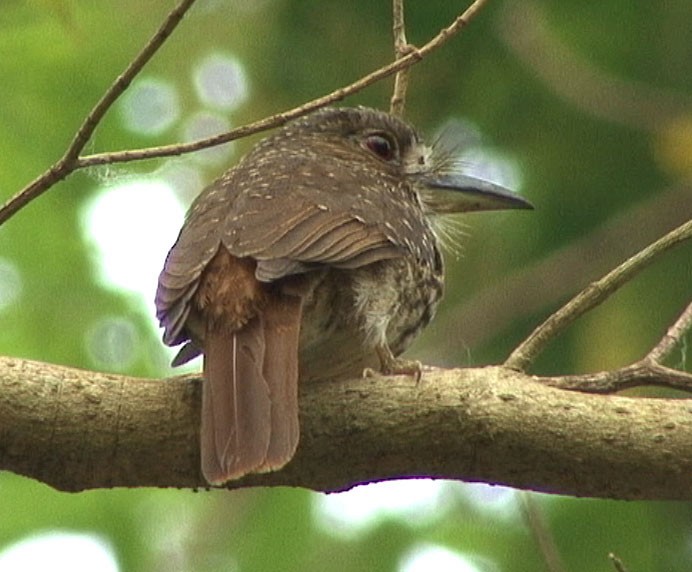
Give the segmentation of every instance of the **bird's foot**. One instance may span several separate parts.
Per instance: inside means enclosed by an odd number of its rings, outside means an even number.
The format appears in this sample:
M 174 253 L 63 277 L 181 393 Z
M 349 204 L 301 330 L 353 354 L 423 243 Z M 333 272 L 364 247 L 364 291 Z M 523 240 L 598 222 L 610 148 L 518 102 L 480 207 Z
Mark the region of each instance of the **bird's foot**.
M 366 368 L 363 373 L 363 377 L 373 377 L 379 373 L 385 375 L 406 375 L 413 376 L 416 381 L 420 381 L 422 374 L 422 365 L 420 361 L 416 360 L 410 360 L 402 358 L 398 358 L 393 355 L 389 347 L 385 345 L 380 345 L 375 348 L 381 363 L 380 372 L 376 372 L 370 368 Z

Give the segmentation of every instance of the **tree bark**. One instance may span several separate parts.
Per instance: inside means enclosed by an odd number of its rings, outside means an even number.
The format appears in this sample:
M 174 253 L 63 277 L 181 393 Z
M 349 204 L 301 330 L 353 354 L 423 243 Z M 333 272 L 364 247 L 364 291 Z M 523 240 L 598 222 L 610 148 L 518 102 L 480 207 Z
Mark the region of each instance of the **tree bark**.
M 551 388 L 524 374 L 497 366 L 473 369 L 426 369 L 419 383 L 407 377 L 379 377 L 303 385 L 301 389 L 301 441 L 295 459 L 280 472 L 251 476 L 232 483 L 228 487 L 289 485 L 324 491 L 343 490 L 361 483 L 397 478 L 424 477 L 479 481 L 559 494 L 625 499 L 692 500 L 692 404 L 689 400 L 592 395 Z M 206 487 L 199 470 L 198 442 L 200 379 L 194 375 L 161 380 L 130 378 L 11 358 L 0 358 L 0 468 L 33 478 L 64 491 L 117 487 Z

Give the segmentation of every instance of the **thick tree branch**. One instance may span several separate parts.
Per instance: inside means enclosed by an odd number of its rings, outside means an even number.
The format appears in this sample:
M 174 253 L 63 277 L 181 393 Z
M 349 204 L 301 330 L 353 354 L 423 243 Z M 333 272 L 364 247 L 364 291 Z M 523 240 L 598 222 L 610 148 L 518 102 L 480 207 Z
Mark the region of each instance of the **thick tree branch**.
M 363 482 L 405 477 L 429 477 L 481 481 L 562 494 L 629 499 L 692 499 L 692 407 L 688 400 L 668 400 L 591 395 L 560 391 L 538 383 L 538 379 L 497 366 L 479 369 L 426 370 L 419 384 L 406 377 L 360 379 L 302 386 L 301 399 L 301 442 L 296 458 L 281 472 L 245 478 L 231 487 L 289 485 L 321 490 L 341 490 Z M 199 381 L 191 376 L 162 380 L 146 380 L 90 372 L 11 358 L 0 358 L 0 468 L 38 479 L 58 489 L 73 491 L 114 486 L 204 487 L 198 462 Z

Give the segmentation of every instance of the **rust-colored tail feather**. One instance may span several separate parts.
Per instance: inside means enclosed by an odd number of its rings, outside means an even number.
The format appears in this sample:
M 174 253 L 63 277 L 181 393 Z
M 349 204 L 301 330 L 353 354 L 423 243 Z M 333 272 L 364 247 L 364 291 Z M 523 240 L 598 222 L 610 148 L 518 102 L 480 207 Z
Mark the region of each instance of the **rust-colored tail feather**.
M 297 446 L 299 436 L 297 390 L 298 378 L 298 346 L 301 312 L 301 301 L 298 297 L 275 295 L 268 298 L 266 308 L 238 331 L 232 332 L 209 328 L 205 338 L 204 377 L 202 409 L 201 444 L 202 471 L 209 484 L 222 484 L 250 473 L 263 472 L 279 469 L 291 459 Z

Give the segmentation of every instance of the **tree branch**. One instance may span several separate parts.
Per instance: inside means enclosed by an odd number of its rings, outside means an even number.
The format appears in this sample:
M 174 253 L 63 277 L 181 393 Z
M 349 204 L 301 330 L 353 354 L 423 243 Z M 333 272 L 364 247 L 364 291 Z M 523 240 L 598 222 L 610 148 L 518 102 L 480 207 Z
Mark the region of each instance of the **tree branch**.
M 642 359 L 630 365 L 615 370 L 579 375 L 571 375 L 541 378 L 543 383 L 561 389 L 595 393 L 608 394 L 643 385 L 659 386 L 692 393 L 692 374 L 663 366 L 660 362 L 668 356 L 692 326 L 692 303 L 690 303 L 654 348 Z
M 504 365 L 510 368 L 525 371 L 552 339 L 562 332 L 579 317 L 598 305 L 650 264 L 662 253 L 692 237 L 692 219 L 668 233 L 633 256 L 600 279 L 590 284 L 564 306 L 554 313 L 531 333 L 511 354 Z
M 395 58 L 400 59 L 413 49 L 408 43 L 406 37 L 404 14 L 404 0 L 393 0 L 392 4 L 393 8 L 393 31 Z M 409 68 L 398 71 L 395 77 L 393 93 L 390 102 L 390 113 L 403 118 L 409 75 Z
M 296 107 L 234 129 L 226 133 L 187 143 L 118 152 L 104 153 L 85 156 L 80 158 L 80 168 L 101 165 L 180 155 L 219 145 L 283 125 L 289 121 L 305 115 L 320 108 L 342 100 L 398 72 L 414 65 L 440 47 L 465 27 L 488 0 L 476 0 L 450 24 L 420 48 L 409 50 L 406 55 L 366 75 L 354 82 L 323 96 Z M 0 209 L 0 225 L 2 222 L 2 209 Z
M 692 499 L 692 418 L 689 401 L 590 395 L 560 391 L 536 382 L 541 380 L 497 366 L 479 369 L 426 370 L 418 385 L 408 377 L 374 378 L 304 385 L 301 389 L 301 442 L 295 459 L 282 471 L 245 478 L 229 487 L 292 485 L 319 490 L 342 490 L 359 483 L 402 477 L 429 477 L 491 482 L 540 491 L 574 495 L 629 499 Z M 0 358 L 0 468 L 37 479 L 61 490 L 73 491 L 116 486 L 205 487 L 199 468 L 198 438 L 200 386 L 195 376 L 150 380 L 103 374 L 11 358 Z
M 179 4 L 169 13 L 159 28 L 123 72 L 109 87 L 81 124 L 67 149 L 61 158 L 45 172 L 8 200 L 0 209 L 0 225 L 29 203 L 40 196 L 58 182 L 65 179 L 73 172 L 85 166 L 80 154 L 92 136 L 96 128 L 107 112 L 176 28 L 195 0 L 181 0 Z
M 434 329 L 427 332 L 426 353 L 434 363 L 444 364 L 447 357 L 458 350 L 458 331 L 463 330 L 464 345 L 479 348 L 497 336 L 502 336 L 510 324 L 528 320 L 553 308 L 590 282 L 604 274 L 667 232 L 692 218 L 692 185 L 683 184 L 654 191 L 650 197 L 624 209 L 587 234 L 562 246 L 539 259 L 527 262 L 504 275 L 495 284 L 485 284 L 476 292 L 452 302 L 445 312 L 436 317 Z
M 569 375 L 553 377 L 541 377 L 541 382 L 555 388 L 590 393 L 609 394 L 644 385 L 668 388 L 692 393 L 692 374 L 669 368 L 656 363 L 641 360 L 635 363 L 615 370 L 576 375 Z
M 651 362 L 659 363 L 668 357 L 672 351 L 680 342 L 683 336 L 689 331 L 692 326 L 692 301 L 685 309 L 655 347 L 649 353 L 645 359 Z
M 608 558 L 615 568 L 616 572 L 628 572 L 622 561 L 613 553 L 609 553 Z
M 187 153 L 219 145 L 246 136 L 271 129 L 317 109 L 341 100 L 379 81 L 413 65 L 441 46 L 464 27 L 488 0 L 475 0 L 465 11 L 421 48 L 409 51 L 406 55 L 346 86 L 338 89 L 329 94 L 289 110 L 246 125 L 223 134 L 189 143 L 74 157 L 73 145 L 60 160 L 3 205 L 0 209 L 0 226 L 26 205 L 75 171 L 86 167 L 181 155 Z M 139 57 L 127 68 L 133 72 L 131 77 L 123 74 L 114 83 L 82 125 L 75 139 L 83 147 L 105 112 L 129 82 L 156 50 L 150 53 L 147 48 L 160 34 L 161 44 L 177 24 L 179 18 L 166 34 L 161 34 L 161 30 L 167 29 L 165 22 L 143 50 L 148 56 L 138 65 L 133 65 Z M 191 5 L 194 0 L 182 0 L 180 7 Z M 167 21 L 175 16 L 178 9 L 169 14 Z M 108 94 L 112 89 L 116 94 L 111 98 Z M 90 117 L 98 109 L 95 121 Z

